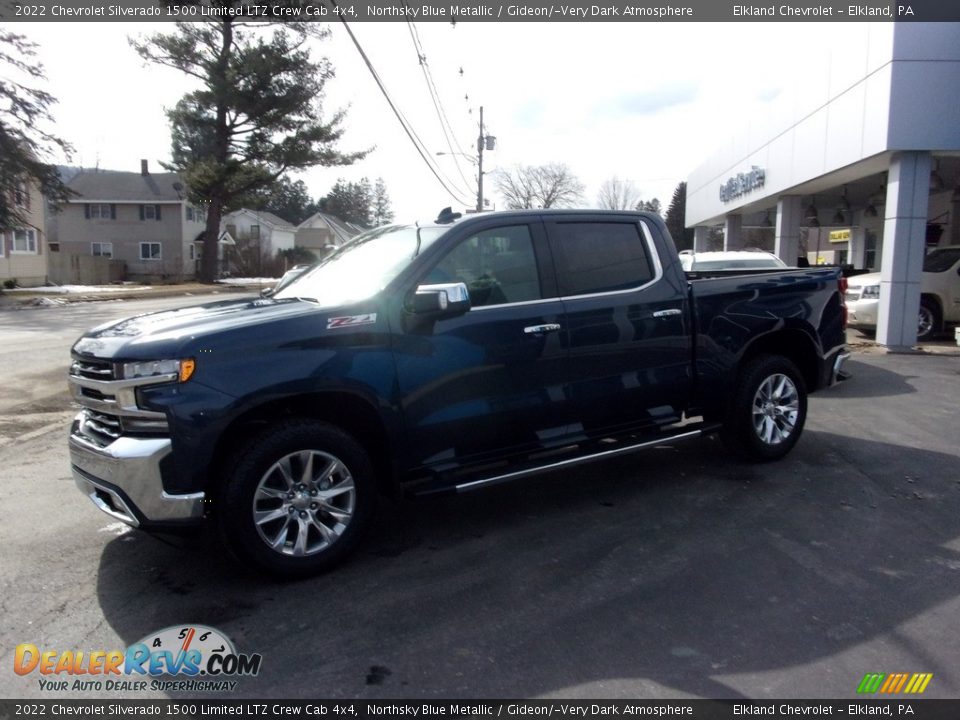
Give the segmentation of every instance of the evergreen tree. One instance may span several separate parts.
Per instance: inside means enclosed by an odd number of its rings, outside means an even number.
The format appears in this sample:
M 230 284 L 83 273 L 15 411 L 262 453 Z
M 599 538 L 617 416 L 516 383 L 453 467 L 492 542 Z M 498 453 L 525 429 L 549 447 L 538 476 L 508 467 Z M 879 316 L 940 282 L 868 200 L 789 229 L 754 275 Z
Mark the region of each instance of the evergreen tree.
M 44 162 L 56 150 L 68 155 L 71 148 L 66 142 L 44 128 L 53 121 L 49 108 L 57 101 L 50 94 L 30 85 L 45 78 L 42 65 L 36 61 L 36 45 L 21 35 L 0 28 L 0 65 L 2 72 L 0 79 L 0 228 L 9 228 L 28 224 L 24 209 L 17 201 L 24 191 L 29 192 L 29 184 L 37 183 L 44 196 L 54 203 L 68 199 L 73 194 L 62 182 L 55 164 Z
M 363 177 L 359 182 L 348 182 L 341 178 L 337 182 L 326 196 L 320 199 L 319 204 L 322 211 L 330 214 L 346 222 L 354 223 L 363 227 L 371 227 L 372 221 L 373 190 L 368 179 Z
M 343 131 L 344 110 L 324 121 L 320 104 L 326 82 L 335 75 L 328 60 L 312 61 L 303 43 L 307 36 L 324 37 L 330 32 L 305 23 L 278 24 L 271 30 L 259 23 L 253 27 L 238 15 L 249 4 L 244 0 L 210 0 L 211 8 L 233 11 L 215 20 L 177 23 L 174 33 L 153 35 L 132 45 L 145 60 L 177 69 L 199 83 L 199 89 L 185 95 L 168 114 L 172 127 L 172 161 L 169 168 L 180 173 L 188 185 L 191 201 L 205 203 L 208 209 L 200 280 L 211 283 L 216 277 L 219 227 L 223 213 L 261 195 L 286 172 L 314 166 L 348 165 L 364 156 L 366 152 L 342 153 L 336 148 Z
M 654 213 L 658 215 L 662 215 L 662 205 L 658 198 L 654 198 L 650 201 L 646 201 L 640 200 L 637 204 L 635 208 L 638 211 Z
M 266 195 L 259 207 L 274 214 L 295 225 L 299 224 L 318 211 L 318 205 L 311 198 L 306 185 L 302 180 L 292 181 L 288 178 L 282 176 Z
M 394 219 L 394 214 L 383 178 L 378 178 L 374 186 L 373 197 L 373 203 L 371 209 L 371 217 L 373 226 L 379 226 L 391 223 Z
M 693 229 L 686 229 L 685 224 L 686 182 L 680 182 L 675 189 L 664 220 L 678 250 L 692 249 L 694 233 Z

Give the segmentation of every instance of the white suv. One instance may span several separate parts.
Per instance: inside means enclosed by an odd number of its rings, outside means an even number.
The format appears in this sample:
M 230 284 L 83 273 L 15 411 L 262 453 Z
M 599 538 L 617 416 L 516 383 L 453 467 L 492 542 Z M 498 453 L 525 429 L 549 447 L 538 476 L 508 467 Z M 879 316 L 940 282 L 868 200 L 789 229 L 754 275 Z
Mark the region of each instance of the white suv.
M 925 256 L 921 284 L 921 299 L 918 317 L 918 340 L 928 340 L 943 330 L 944 323 L 960 323 L 960 245 L 938 247 Z M 875 330 L 877 323 L 881 273 L 870 273 L 849 278 L 846 298 L 849 326 L 863 330 Z

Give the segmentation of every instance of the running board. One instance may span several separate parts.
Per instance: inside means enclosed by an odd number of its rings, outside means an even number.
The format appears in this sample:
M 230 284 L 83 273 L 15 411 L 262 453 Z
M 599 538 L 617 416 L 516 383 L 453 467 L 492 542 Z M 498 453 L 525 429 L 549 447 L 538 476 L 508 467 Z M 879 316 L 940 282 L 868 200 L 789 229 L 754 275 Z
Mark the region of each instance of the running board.
M 669 435 L 664 435 L 651 440 L 567 459 L 547 464 L 514 471 L 457 485 L 453 489 L 457 492 L 464 492 L 563 468 L 568 468 L 598 460 L 615 457 L 621 455 L 664 444 L 689 439 L 716 432 L 722 426 L 718 423 L 702 426 L 695 430 Z

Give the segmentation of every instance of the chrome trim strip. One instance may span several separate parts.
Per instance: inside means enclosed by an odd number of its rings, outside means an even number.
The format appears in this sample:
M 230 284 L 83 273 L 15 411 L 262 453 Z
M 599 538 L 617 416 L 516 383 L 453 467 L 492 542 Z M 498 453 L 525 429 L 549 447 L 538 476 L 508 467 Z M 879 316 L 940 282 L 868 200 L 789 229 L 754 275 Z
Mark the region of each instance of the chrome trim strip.
M 545 324 L 524 327 L 524 334 L 543 334 L 549 332 L 555 332 L 561 330 L 561 325 L 557 323 L 549 323 Z
M 79 386 L 100 391 L 106 394 L 113 394 L 118 390 L 133 387 L 176 381 L 179 375 L 173 372 L 168 374 L 137 378 L 112 380 L 108 381 L 91 379 L 76 375 L 69 375 L 70 381 Z
M 657 318 L 661 318 L 680 315 L 682 314 L 682 310 L 678 308 L 672 308 L 653 312 L 651 317 Z
M 639 286 L 622 290 L 579 295 L 569 295 L 509 303 L 471 307 L 470 312 L 487 310 L 506 307 L 529 305 L 560 300 L 569 300 L 610 296 L 639 292 L 654 284 L 663 278 L 663 267 L 648 226 L 643 219 L 638 219 L 637 222 L 642 229 L 644 238 L 654 272 L 654 278 Z
M 613 449 L 526 469 L 456 485 L 454 489 L 458 492 L 468 491 L 481 487 L 500 483 L 566 467 L 570 467 L 589 462 L 602 458 L 607 458 L 674 441 L 691 438 L 713 431 L 719 426 L 708 428 L 703 428 L 673 435 L 669 435 L 632 445 Z

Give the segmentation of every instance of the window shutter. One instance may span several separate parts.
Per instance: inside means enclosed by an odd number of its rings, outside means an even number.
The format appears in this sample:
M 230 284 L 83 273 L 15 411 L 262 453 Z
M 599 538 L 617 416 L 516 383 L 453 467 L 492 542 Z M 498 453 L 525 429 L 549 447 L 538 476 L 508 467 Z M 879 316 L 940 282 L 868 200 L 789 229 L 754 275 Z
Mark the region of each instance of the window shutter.
M 111 219 L 115 220 L 116 218 L 116 207 L 115 203 L 110 205 Z
M 158 221 L 162 220 L 161 219 L 161 206 L 156 204 L 155 209 L 155 219 Z
M 139 219 L 142 221 L 146 220 L 145 219 L 145 214 L 144 205 L 142 204 L 140 205 L 139 206 Z
M 85 219 L 90 219 L 90 206 L 88 203 L 84 204 L 84 211 Z

